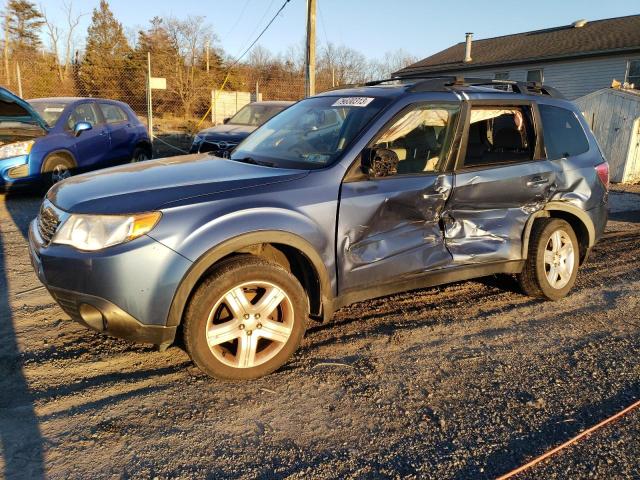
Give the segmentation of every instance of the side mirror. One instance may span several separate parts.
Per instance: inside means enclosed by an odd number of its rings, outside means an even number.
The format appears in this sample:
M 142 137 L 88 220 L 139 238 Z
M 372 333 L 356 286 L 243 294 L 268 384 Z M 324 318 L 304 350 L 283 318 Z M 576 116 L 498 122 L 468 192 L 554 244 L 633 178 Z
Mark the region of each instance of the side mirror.
M 79 122 L 77 123 L 76 123 L 73 130 L 74 132 L 75 137 L 78 137 L 83 131 L 87 131 L 92 129 L 92 125 L 88 122 Z
M 227 117 L 223 119 L 223 124 L 227 124 L 230 121 L 231 117 Z
M 393 150 L 381 148 L 366 150 L 363 154 L 361 166 L 363 172 L 371 177 L 385 177 L 397 175 L 399 159 L 397 153 Z

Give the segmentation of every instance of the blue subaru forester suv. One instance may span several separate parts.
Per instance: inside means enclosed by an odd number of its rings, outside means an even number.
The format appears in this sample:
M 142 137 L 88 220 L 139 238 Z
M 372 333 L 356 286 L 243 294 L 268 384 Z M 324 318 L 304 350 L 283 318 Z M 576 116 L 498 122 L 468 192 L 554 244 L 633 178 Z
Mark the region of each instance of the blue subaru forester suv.
M 51 188 L 29 233 L 32 262 L 40 279 L 71 318 L 91 328 L 123 338 L 167 347 L 181 328 L 186 349 L 199 368 L 219 379 L 248 379 L 264 375 L 282 366 L 299 346 L 309 321 L 327 321 L 340 306 L 387 294 L 493 274 L 516 274 L 525 294 L 553 300 L 566 296 L 574 284 L 578 270 L 603 232 L 607 218 L 608 166 L 580 111 L 550 88 L 534 83 L 501 82 L 446 77 L 397 79 L 328 92 L 300 101 L 256 130 L 226 159 L 204 154 L 164 159 L 109 169 L 65 180 Z
M 40 183 L 51 184 L 64 179 L 77 172 L 92 170 L 131 161 L 141 161 L 151 158 L 151 143 L 145 127 L 128 105 L 118 101 L 95 98 L 74 98 L 66 97 L 37 99 L 26 101 L 0 86 L 0 190 Z

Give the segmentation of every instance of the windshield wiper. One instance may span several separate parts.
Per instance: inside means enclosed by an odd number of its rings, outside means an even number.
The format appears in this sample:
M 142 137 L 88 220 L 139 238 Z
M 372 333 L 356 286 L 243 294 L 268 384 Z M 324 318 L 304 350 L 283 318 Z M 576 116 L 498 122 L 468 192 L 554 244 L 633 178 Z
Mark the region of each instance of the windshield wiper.
M 275 163 L 257 160 L 251 157 L 245 157 L 243 158 L 231 158 L 231 160 L 255 165 L 271 167 L 275 167 Z

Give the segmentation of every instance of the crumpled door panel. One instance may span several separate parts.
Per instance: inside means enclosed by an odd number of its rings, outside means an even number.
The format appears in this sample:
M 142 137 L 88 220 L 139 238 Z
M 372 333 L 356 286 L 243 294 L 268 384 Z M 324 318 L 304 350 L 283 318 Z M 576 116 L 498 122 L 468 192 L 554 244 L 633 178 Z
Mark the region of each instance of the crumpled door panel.
M 452 259 L 445 245 L 440 220 L 442 211 L 451 190 L 451 175 L 426 176 L 398 177 L 344 184 L 341 196 L 337 244 L 340 276 L 339 282 L 341 290 L 348 290 L 395 281 L 450 264 Z
M 556 190 L 556 172 L 550 162 L 543 161 L 509 165 L 503 165 L 456 174 L 454 190 L 443 212 L 445 241 L 456 265 L 515 260 L 522 259 L 522 238 L 526 222 L 533 213 L 542 209 Z

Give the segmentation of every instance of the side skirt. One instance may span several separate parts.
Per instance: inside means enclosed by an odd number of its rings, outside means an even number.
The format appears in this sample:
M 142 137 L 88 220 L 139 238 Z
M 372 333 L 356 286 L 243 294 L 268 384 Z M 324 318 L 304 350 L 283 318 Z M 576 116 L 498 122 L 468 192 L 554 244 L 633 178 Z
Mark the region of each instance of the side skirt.
M 333 306 L 334 311 L 342 307 L 358 302 L 402 292 L 414 290 L 496 274 L 515 274 L 521 272 L 525 263 L 522 259 L 515 261 L 494 262 L 486 264 L 469 265 L 450 267 L 432 271 L 397 282 L 380 285 L 371 285 L 365 288 L 347 291 L 334 299 Z

